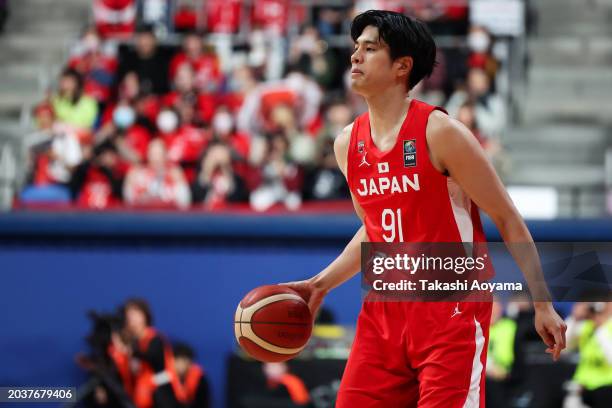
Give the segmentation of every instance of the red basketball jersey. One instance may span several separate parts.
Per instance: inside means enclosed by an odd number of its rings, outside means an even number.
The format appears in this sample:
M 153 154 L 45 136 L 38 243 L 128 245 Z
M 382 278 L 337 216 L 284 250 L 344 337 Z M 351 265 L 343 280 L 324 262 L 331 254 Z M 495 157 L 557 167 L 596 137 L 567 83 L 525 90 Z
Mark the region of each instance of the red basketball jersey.
M 451 178 L 440 173 L 430 162 L 426 138 L 426 128 L 429 116 L 433 110 L 441 109 L 417 100 L 412 100 L 394 146 L 385 152 L 379 150 L 372 140 L 368 112 L 356 118 L 352 129 L 347 159 L 347 178 L 350 190 L 365 213 L 364 223 L 370 242 L 484 242 L 485 238 L 477 207 Z

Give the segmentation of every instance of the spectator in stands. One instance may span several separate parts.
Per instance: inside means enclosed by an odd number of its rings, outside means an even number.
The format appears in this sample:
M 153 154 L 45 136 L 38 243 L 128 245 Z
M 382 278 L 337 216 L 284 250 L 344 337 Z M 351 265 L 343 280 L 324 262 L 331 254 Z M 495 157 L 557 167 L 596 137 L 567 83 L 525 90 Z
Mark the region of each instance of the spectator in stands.
M 582 395 L 583 402 L 592 408 L 602 408 L 612 406 L 612 302 L 605 302 L 579 302 L 574 305 L 571 315 L 567 320 L 567 334 L 568 350 L 577 349 L 580 355 L 580 359 L 573 380 L 583 388 Z M 609 292 L 604 295 L 609 299 Z
M 78 128 L 87 130 L 92 129 L 97 117 L 98 109 L 96 101 L 92 98 L 84 94 L 84 81 L 82 75 L 77 71 L 71 68 L 67 68 L 62 72 L 59 83 L 59 88 L 57 94 L 53 95 L 51 99 L 56 119 L 58 122 Z
M 101 144 L 109 140 L 116 148 L 122 160 L 127 163 L 136 164 L 140 164 L 145 162 L 149 143 L 151 139 L 151 134 L 147 127 L 139 123 L 136 111 L 131 105 L 123 101 L 115 106 L 112 115 L 111 121 L 105 124 L 97 133 L 95 138 L 97 144 Z
M 83 160 L 83 152 L 77 132 L 73 127 L 56 122 L 53 107 L 48 103 L 42 103 L 36 108 L 35 113 L 38 126 L 45 136 L 40 143 L 34 146 L 31 153 L 33 162 L 32 184 L 36 186 L 43 186 L 52 184 L 67 185 L 70 180 L 73 169 Z
M 73 50 L 68 62 L 68 67 L 72 68 L 79 72 L 84 78 L 84 93 L 94 98 L 100 103 L 104 103 L 108 101 L 111 95 L 112 88 L 115 72 L 117 68 L 117 60 L 112 50 L 107 50 L 103 49 L 103 44 L 99 35 L 94 28 L 89 28 L 84 34 Z
M 191 121 L 195 124 L 209 123 L 214 113 L 216 105 L 216 95 L 203 93 L 196 87 L 196 73 L 190 64 L 180 64 L 174 77 L 173 86 L 173 91 L 164 96 L 162 102 L 164 106 L 171 107 L 179 110 L 184 106 L 190 106 L 193 110 L 193 116 Z
M 303 179 L 301 169 L 293 162 L 288 158 L 289 143 L 285 135 L 281 133 L 267 135 L 267 140 L 266 153 L 264 157 L 262 169 L 262 182 L 260 186 L 250 194 L 250 202 L 253 209 L 257 211 L 264 211 L 278 203 L 282 203 L 287 208 L 291 210 L 295 210 L 299 208 L 301 204 L 301 197 L 300 193 L 302 186 Z
M 189 345 L 182 343 L 176 343 L 173 348 L 175 369 L 181 384 L 185 391 L 185 408 L 208 408 L 211 406 L 209 385 L 204 370 L 194 361 L 195 355 L 193 350 Z
M 158 115 L 162 105 L 159 97 L 144 90 L 141 86 L 140 80 L 135 72 L 128 72 L 117 88 L 118 97 L 115 104 L 109 104 L 102 120 L 103 124 L 111 120 L 116 105 L 123 104 L 132 106 L 136 113 L 136 123 L 146 128 L 149 132 L 154 133 L 156 129 L 155 124 Z
M 189 188 L 181 168 L 169 162 L 163 140 L 155 139 L 148 144 L 147 165 L 137 165 L 132 167 L 127 174 L 124 185 L 124 198 L 127 204 L 134 206 L 171 206 L 179 208 L 185 208 L 189 206 L 191 200 Z
M 239 110 L 246 96 L 250 94 L 257 88 L 258 82 L 252 69 L 245 65 L 235 67 L 228 78 L 228 82 L 226 86 L 226 97 L 230 96 L 228 106 L 232 112 Z
M 1 35 L 4 31 L 5 25 L 9 15 L 9 5 L 8 0 L 0 0 L 0 33 Z
M 216 110 L 212 122 L 213 140 L 218 141 L 225 144 L 231 148 L 232 160 L 244 162 L 249 158 L 250 148 L 250 140 L 249 136 L 236 130 L 235 119 L 228 107 L 224 106 L 219 106 Z
M 74 172 L 71 182 L 71 187 L 73 191 L 73 196 L 77 197 L 77 202 L 80 207 L 95 209 L 105 209 L 120 205 L 122 201 L 122 187 L 123 179 L 125 175 L 126 167 L 122 162 L 115 145 L 109 141 L 105 142 L 95 147 L 91 158 L 85 161 L 78 166 Z
M 338 200 L 350 198 L 350 194 L 343 175 L 338 168 L 333 148 L 334 140 L 330 138 L 325 138 L 322 144 L 319 145 L 318 154 L 315 167 L 306 177 L 304 185 L 304 200 L 312 199 L 319 200 Z
M 174 365 L 171 346 L 165 338 L 153 326 L 153 319 L 150 307 L 145 300 L 135 298 L 126 301 L 123 309 L 125 321 L 125 329 L 132 343 L 133 354 L 139 363 L 139 367 L 135 376 L 134 401 L 137 408 L 160 408 L 177 407 L 185 400 L 184 391 L 179 381 Z
M 317 121 L 323 94 L 319 86 L 312 79 L 300 72 L 292 71 L 282 80 L 260 84 L 246 96 L 238 116 L 238 128 L 248 134 L 254 135 L 261 134 L 273 130 L 273 124 L 271 120 L 271 113 L 277 105 L 284 104 L 291 107 L 298 113 L 297 124 L 301 129 L 308 129 Z
M 118 72 L 118 82 L 122 81 L 125 76 L 128 72 L 135 72 L 140 82 L 140 91 L 144 93 L 152 93 L 157 95 L 161 95 L 167 93 L 169 89 L 169 77 L 168 73 L 169 61 L 169 56 L 158 47 L 157 40 L 153 30 L 152 26 L 145 25 L 138 28 L 135 38 L 135 49 L 127 52 L 120 56 L 120 62 Z
M 162 110 L 158 116 L 157 125 L 159 131 L 158 136 L 164 141 L 167 151 L 169 161 L 174 164 L 180 165 L 185 172 L 188 182 L 192 182 L 195 177 L 195 169 L 198 161 L 210 138 L 203 130 L 193 126 L 190 120 L 193 116 L 193 107 L 188 104 L 182 104 L 178 106 L 181 110 L 181 115 L 175 110 L 166 108 Z
M 457 89 L 450 98 L 446 107 L 451 117 L 457 118 L 460 107 L 467 102 L 473 102 L 475 109 L 475 117 L 484 138 L 499 138 L 506 124 L 506 118 L 505 105 L 501 96 L 492 92 L 491 87 L 490 79 L 485 71 L 479 68 L 471 68 L 468 74 L 466 89 Z
M 263 371 L 266 378 L 268 391 L 280 398 L 288 396 L 292 403 L 297 406 L 308 406 L 310 403 L 310 397 L 309 392 L 302 379 L 290 372 L 286 363 L 282 362 L 280 363 L 264 363 L 262 366 Z
M 321 141 L 328 139 L 334 140 L 342 131 L 345 127 L 349 125 L 353 119 L 353 114 L 350 108 L 343 99 L 339 98 L 332 101 L 325 110 L 325 119 L 323 127 L 319 133 L 318 140 Z
M 457 119 L 470 129 L 476 137 L 484 150 L 487 156 L 494 166 L 499 174 L 505 174 L 509 169 L 510 162 L 499 139 L 495 138 L 487 137 L 480 131 L 476 117 L 476 107 L 474 103 L 470 101 L 466 101 L 459 109 L 457 113 Z
M 329 88 L 336 78 L 337 63 L 337 59 L 331 51 L 327 42 L 321 39 L 318 30 L 312 26 L 305 26 L 298 38 L 291 43 L 288 60 L 289 65 L 297 67 L 300 71 L 313 78 L 322 86 Z
M 194 73 L 195 79 L 195 85 L 198 90 L 205 93 L 213 93 L 219 90 L 223 77 L 220 69 L 219 60 L 213 49 L 209 46 L 205 47 L 203 39 L 201 35 L 195 32 L 186 33 L 183 39 L 182 49 L 172 60 L 170 64 L 170 80 L 174 82 L 179 68 L 184 65 L 189 66 Z
M 248 201 L 248 191 L 242 178 L 235 170 L 232 164 L 231 153 L 230 147 L 225 144 L 218 142 L 213 142 L 207 149 L 201 162 L 197 177 L 192 185 L 193 202 L 201 202 L 205 208 L 220 208 L 229 203 L 244 202 Z
M 507 381 L 509 377 L 514 359 L 514 342 L 516 331 L 516 322 L 503 316 L 503 305 L 498 297 L 494 297 L 492 308 L 491 324 L 489 340 L 489 352 L 487 356 L 486 379 L 486 406 L 503 408 L 507 406 L 508 396 L 508 386 Z
M 343 24 L 346 20 L 345 10 L 341 7 L 326 7 L 319 9 L 318 18 L 316 24 L 317 29 L 323 38 L 326 39 L 330 36 L 342 34 L 342 28 Z
M 270 119 L 272 128 L 272 132 L 279 132 L 289 141 L 289 154 L 292 160 L 302 166 L 312 164 L 315 158 L 315 153 L 316 145 L 313 137 L 302 132 L 298 126 L 295 112 L 292 107 L 284 104 L 280 104 L 274 107 L 270 115 Z
M 487 154 L 490 159 L 492 159 L 499 154 L 502 149 L 501 145 L 498 139 L 486 137 L 480 130 L 476 116 L 476 106 L 472 101 L 467 101 L 461 105 L 457 113 L 457 119 L 464 124 L 467 128 L 471 130 Z
M 479 26 L 471 26 L 468 33 L 467 42 L 471 53 L 468 60 L 468 64 L 469 68 L 479 68 L 485 71 L 491 80 L 492 82 L 495 78 L 499 67 L 499 63 L 492 53 L 492 48 L 494 44 L 494 40 L 490 32 L 485 27 Z

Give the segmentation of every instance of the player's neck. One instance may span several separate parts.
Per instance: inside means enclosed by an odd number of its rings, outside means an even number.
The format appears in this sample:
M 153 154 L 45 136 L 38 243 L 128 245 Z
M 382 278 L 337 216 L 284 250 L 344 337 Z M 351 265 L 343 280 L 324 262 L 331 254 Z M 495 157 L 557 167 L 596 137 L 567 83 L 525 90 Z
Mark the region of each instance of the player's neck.
M 410 104 L 410 100 L 406 94 L 404 89 L 398 88 L 376 95 L 369 96 L 366 100 L 369 112 L 370 125 L 373 137 L 380 138 L 389 137 L 389 133 L 396 133 L 397 127 L 401 125 L 405 119 L 408 108 Z

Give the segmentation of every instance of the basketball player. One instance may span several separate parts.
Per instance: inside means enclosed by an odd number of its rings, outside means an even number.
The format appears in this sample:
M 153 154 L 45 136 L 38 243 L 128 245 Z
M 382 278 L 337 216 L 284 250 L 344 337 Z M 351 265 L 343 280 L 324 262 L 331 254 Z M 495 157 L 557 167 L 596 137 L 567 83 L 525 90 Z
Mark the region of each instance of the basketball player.
M 398 13 L 371 10 L 357 16 L 352 23 L 351 35 L 355 45 L 352 56 L 351 87 L 366 99 L 368 111 L 360 116 L 337 137 L 334 147 L 337 161 L 348 182 L 356 211 L 363 224 L 338 258 L 310 280 L 288 283 L 305 298 L 314 314 L 327 293 L 360 271 L 360 245 L 362 241 L 379 242 L 483 242 L 485 238 L 479 217 L 478 208 L 486 212 L 495 223 L 506 243 L 533 243 L 531 235 L 473 134 L 459 122 L 448 117 L 443 110 L 410 98 L 409 91 L 425 77 L 431 74 L 435 64 L 436 46 L 430 33 L 422 23 Z M 430 408 L 483 407 L 486 354 L 491 302 L 364 302 L 358 319 L 356 335 L 337 398 L 337 408 L 364 408 L 421 407 Z M 555 361 L 565 346 L 565 324 L 548 301 L 536 301 L 535 326 Z M 532 245 L 529 250 L 513 255 L 525 277 L 535 300 L 550 299 L 546 288 L 536 295 L 534 291 L 542 277 L 537 251 Z M 370 179 L 378 186 L 380 177 L 401 179 L 405 174 L 414 182 L 407 187 L 400 182 L 394 191 L 371 188 Z

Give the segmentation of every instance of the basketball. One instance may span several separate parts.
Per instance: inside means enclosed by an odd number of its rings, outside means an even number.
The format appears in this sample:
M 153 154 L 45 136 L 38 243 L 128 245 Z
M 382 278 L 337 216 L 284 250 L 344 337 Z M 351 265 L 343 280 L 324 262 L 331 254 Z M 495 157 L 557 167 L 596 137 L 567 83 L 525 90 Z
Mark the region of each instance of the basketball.
M 269 285 L 256 288 L 249 292 L 242 300 L 236 309 L 234 326 L 235 336 L 244 351 L 254 359 L 264 362 L 280 362 L 288 360 L 300 353 L 305 346 L 312 332 L 312 317 L 307 303 L 292 289 L 279 285 Z

